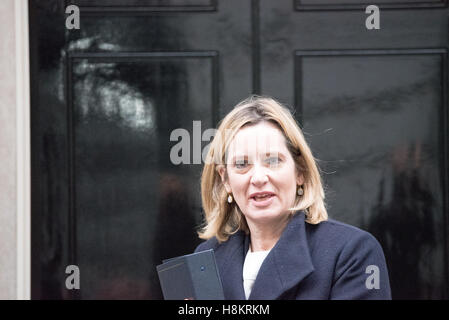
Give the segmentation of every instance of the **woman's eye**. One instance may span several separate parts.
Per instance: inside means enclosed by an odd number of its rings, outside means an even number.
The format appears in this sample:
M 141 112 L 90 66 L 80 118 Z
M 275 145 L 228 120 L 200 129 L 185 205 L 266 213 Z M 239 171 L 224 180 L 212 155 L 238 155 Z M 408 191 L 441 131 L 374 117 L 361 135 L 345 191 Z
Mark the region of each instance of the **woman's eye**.
M 235 166 L 236 168 L 241 169 L 245 168 L 247 164 L 248 164 L 246 160 L 242 159 L 243 160 L 238 160 L 235 162 Z
M 272 166 L 277 166 L 280 162 L 280 158 L 278 157 L 271 157 L 266 160 L 269 165 Z

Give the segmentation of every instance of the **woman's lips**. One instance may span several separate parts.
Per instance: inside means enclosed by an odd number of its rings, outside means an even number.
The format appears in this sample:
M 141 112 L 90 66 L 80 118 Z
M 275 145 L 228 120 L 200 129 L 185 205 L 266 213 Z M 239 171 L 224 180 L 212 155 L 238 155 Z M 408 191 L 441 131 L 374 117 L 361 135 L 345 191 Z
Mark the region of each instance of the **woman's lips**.
M 251 197 L 250 199 L 250 203 L 255 206 L 258 207 L 264 207 L 268 206 L 273 202 L 275 195 L 271 194 L 263 198 L 260 198 L 256 199 L 256 197 Z

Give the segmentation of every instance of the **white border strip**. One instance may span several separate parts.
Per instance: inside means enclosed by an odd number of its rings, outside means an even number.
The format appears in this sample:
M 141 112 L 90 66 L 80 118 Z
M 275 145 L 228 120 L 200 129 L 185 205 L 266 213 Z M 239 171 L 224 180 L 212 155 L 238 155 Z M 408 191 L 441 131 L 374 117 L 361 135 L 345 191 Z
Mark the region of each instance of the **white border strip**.
M 17 289 L 17 299 L 23 300 L 31 298 L 31 252 L 30 248 L 31 240 L 31 230 L 30 226 L 31 218 L 31 203 L 30 190 L 31 186 L 30 153 L 30 88 L 29 47 L 28 8 L 28 0 L 15 0 L 15 31 L 16 53 L 16 127 L 17 169 L 17 277 L 16 281 Z

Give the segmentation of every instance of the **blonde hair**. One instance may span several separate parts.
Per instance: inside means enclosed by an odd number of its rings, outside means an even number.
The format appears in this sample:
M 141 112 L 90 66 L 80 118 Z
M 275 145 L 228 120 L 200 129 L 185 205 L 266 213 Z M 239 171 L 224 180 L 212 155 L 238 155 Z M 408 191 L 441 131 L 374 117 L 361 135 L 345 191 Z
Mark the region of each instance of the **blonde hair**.
M 247 125 L 253 125 L 265 121 L 275 124 L 282 132 L 286 140 L 287 147 L 295 163 L 296 170 L 304 175 L 303 189 L 305 194 L 296 197 L 293 207 L 288 210 L 292 213 L 299 210 L 305 210 L 307 223 L 316 224 L 328 219 L 327 213 L 324 202 L 324 192 L 319 171 L 311 151 L 305 140 L 302 132 L 289 110 L 280 103 L 269 97 L 257 96 L 253 95 L 239 103 L 221 121 L 217 132 L 209 148 L 201 178 L 201 191 L 202 203 L 205 214 L 205 222 L 198 234 L 201 239 L 208 239 L 215 236 L 219 242 L 227 240 L 229 236 L 240 230 L 249 232 L 245 217 L 235 202 L 228 204 L 227 199 L 228 195 L 219 174 L 220 167 L 226 166 L 226 152 L 237 131 Z

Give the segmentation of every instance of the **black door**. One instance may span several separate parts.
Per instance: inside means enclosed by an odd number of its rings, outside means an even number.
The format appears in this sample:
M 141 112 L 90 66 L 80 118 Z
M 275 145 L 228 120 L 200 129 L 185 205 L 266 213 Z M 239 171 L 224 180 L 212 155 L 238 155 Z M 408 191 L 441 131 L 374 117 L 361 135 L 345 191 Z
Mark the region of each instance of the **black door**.
M 381 29 L 368 31 L 365 26 L 367 1 L 219 0 L 97 0 L 30 0 L 31 76 L 32 84 L 32 298 L 114 298 L 161 299 L 155 267 L 162 259 L 191 252 L 199 242 L 194 231 L 202 219 L 199 184 L 202 152 L 211 139 L 211 130 L 235 103 L 252 93 L 270 94 L 293 107 L 323 171 L 330 217 L 364 228 L 376 235 L 385 250 L 394 298 L 448 298 L 448 185 L 447 38 L 448 25 L 446 1 L 381 1 Z M 79 6 L 81 15 L 80 30 L 67 30 L 65 9 L 70 3 Z M 79 266 L 81 277 L 80 290 L 67 290 L 65 268 L 71 264 Z

